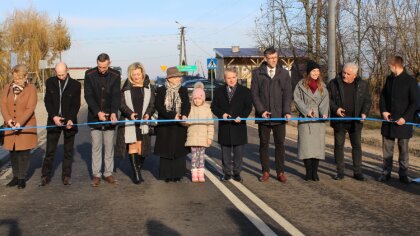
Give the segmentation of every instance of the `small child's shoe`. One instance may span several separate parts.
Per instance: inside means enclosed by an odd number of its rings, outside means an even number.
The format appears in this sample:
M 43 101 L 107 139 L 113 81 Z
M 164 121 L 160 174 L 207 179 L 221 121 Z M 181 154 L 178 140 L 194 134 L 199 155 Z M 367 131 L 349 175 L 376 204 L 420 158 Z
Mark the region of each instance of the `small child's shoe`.
M 192 179 L 191 177 L 192 182 L 196 183 L 197 182 L 199 181 L 198 175 L 198 171 L 197 169 L 193 169 L 192 168 L 191 173 Z
M 205 182 L 205 170 L 206 169 L 202 168 L 198 170 L 198 182 L 202 183 Z

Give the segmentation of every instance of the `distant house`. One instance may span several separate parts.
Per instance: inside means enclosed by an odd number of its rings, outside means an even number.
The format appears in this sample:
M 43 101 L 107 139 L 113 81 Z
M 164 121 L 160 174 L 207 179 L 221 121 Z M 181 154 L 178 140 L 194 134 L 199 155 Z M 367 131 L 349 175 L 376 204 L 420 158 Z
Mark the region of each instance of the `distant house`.
M 230 48 L 214 48 L 216 55 L 217 63 L 216 80 L 223 80 L 224 68 L 236 68 L 238 73 L 239 83 L 250 87 L 252 74 L 252 70 L 260 66 L 263 61 L 264 57 L 263 53 L 264 49 L 262 48 L 241 48 L 238 46 L 233 46 Z M 306 51 L 296 48 L 294 52 L 290 49 L 283 48 L 279 50 L 279 62 L 283 64 L 286 67 L 284 62 L 290 63 L 294 59 L 293 67 L 289 68 L 291 76 L 300 79 L 306 66 L 307 56 Z M 296 75 L 292 76 L 293 70 Z
M 86 71 L 92 67 L 69 67 L 68 70 L 69 73 L 71 78 L 78 80 L 84 80 L 85 74 Z

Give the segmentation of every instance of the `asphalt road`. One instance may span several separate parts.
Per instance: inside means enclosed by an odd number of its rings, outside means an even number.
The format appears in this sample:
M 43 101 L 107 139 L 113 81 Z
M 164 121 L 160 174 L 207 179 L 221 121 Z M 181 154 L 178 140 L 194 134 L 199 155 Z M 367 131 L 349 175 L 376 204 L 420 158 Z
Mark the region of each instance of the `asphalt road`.
M 396 175 L 388 185 L 373 180 L 380 173 L 375 167 L 380 167 L 380 156 L 375 152 L 364 153 L 364 162 L 370 167 L 364 167 L 367 181 L 361 182 L 352 179 L 351 161 L 347 162 L 346 178 L 341 181 L 334 181 L 335 167 L 331 152 L 331 145 L 327 145 L 327 159 L 320 163 L 320 182 L 307 182 L 303 180 L 304 174 L 303 163 L 296 158 L 296 140 L 286 139 L 286 173 L 289 179 L 285 185 L 275 180 L 275 169 L 271 171 L 272 177 L 268 183 L 259 183 L 260 167 L 258 156 L 258 139 L 257 130 L 250 125 L 248 132 L 250 144 L 246 145 L 244 161 L 243 183 L 231 182 L 223 183 L 217 180 L 220 175 L 221 155 L 217 143 L 206 151 L 210 159 L 206 165 L 209 175 L 205 184 L 192 184 L 188 172 L 180 183 L 166 183 L 158 179 L 158 157 L 152 156 L 146 159 L 143 175 L 145 182 L 138 186 L 133 184 L 130 179 L 131 172 L 128 160 L 116 160 L 116 170 L 115 175 L 119 181 L 118 185 L 109 185 L 103 181 L 98 188 L 90 188 L 90 151 L 91 147 L 89 130 L 82 128 L 77 137 L 75 147 L 75 156 L 71 186 L 63 186 L 61 182 L 61 144 L 54 167 L 55 171 L 50 186 L 38 187 L 41 173 L 40 169 L 45 147 L 41 147 L 36 150 L 32 159 L 26 188 L 22 190 L 4 187 L 8 180 L 0 180 L 0 235 L 255 235 L 270 234 L 285 235 L 289 234 L 324 235 L 419 235 L 420 229 L 420 186 L 413 184 L 406 186 L 399 183 Z M 412 166 L 409 176 L 420 176 L 420 166 Z M 81 113 L 81 120 L 85 117 L 85 109 Z M 274 159 L 271 157 L 271 166 L 274 167 Z M 274 145 L 269 150 L 274 155 Z

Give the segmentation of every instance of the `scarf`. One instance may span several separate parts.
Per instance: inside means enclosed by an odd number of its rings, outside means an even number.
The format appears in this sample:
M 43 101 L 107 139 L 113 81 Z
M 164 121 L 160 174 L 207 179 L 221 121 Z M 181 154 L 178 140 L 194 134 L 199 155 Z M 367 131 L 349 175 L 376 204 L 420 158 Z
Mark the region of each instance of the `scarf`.
M 25 81 L 23 85 L 20 85 L 13 83 L 12 84 L 13 93 L 16 95 L 19 95 L 23 90 L 26 86 L 27 82 Z
M 165 82 L 166 92 L 164 104 L 167 111 L 173 111 L 179 114 L 181 113 L 181 99 L 179 93 L 179 89 L 181 86 L 181 84 L 178 85 L 174 87 L 169 84 L 169 82 Z
M 308 83 L 310 90 L 311 88 L 312 93 L 314 94 L 318 87 L 317 82 L 316 80 L 312 79 L 310 79 L 309 85 Z
M 126 122 L 125 127 L 125 143 L 133 143 L 137 141 L 136 136 L 135 126 L 135 122 Z M 144 87 L 144 96 L 142 113 L 139 117 L 140 120 L 142 116 L 143 117 L 150 102 L 151 95 L 150 90 L 150 88 L 146 87 Z M 134 107 L 132 102 L 131 91 L 132 90 L 126 90 L 124 93 L 126 104 L 130 109 L 134 111 Z M 149 127 L 147 123 L 141 123 L 140 127 L 142 135 L 143 134 L 148 134 L 149 132 Z M 126 118 L 126 120 L 130 120 L 128 119 Z

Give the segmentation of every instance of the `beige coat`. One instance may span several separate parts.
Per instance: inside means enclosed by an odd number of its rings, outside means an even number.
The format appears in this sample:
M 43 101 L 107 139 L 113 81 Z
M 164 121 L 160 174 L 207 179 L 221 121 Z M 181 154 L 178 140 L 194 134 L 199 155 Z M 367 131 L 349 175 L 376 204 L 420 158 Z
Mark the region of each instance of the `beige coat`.
M 207 142 L 208 139 L 213 139 L 214 133 L 214 121 L 192 121 L 187 123 L 188 126 L 187 139 L 185 146 L 196 146 L 209 147 L 209 144 Z M 191 110 L 188 119 L 212 119 L 213 117 L 209 104 L 205 103 L 200 106 L 191 105 Z
M 1 96 L 1 105 L 0 103 L 1 112 L 5 122 L 13 119 L 22 126 L 36 126 L 37 124 L 34 111 L 37 103 L 37 94 L 35 86 L 30 84 L 15 98 L 12 89 L 10 85 L 6 85 Z M 15 131 L 5 131 L 5 135 L 3 148 L 7 150 L 13 150 L 14 146 L 16 151 L 32 149 L 37 146 L 37 128 L 31 128 Z

